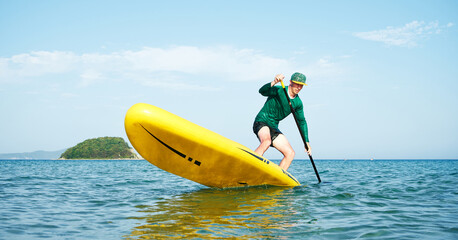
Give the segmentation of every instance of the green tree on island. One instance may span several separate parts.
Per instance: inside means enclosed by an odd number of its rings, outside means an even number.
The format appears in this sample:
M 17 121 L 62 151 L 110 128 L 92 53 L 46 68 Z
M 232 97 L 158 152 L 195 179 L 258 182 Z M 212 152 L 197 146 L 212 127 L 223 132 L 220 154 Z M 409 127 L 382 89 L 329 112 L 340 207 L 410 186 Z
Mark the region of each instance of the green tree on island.
M 68 149 L 61 155 L 60 159 L 138 159 L 138 157 L 121 137 L 101 137 L 99 138 L 89 139 L 77 144 L 77 145 Z

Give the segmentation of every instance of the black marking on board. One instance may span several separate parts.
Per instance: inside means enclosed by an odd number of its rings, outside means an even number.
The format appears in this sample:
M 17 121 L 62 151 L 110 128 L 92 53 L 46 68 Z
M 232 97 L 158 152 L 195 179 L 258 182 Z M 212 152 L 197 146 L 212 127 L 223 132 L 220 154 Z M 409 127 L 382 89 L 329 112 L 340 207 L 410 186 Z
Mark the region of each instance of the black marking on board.
M 150 132 L 147 129 L 140 124 L 140 126 L 142 126 L 142 128 L 146 131 L 153 137 L 162 144 L 169 149 L 175 153 L 183 158 L 186 158 L 186 155 L 175 149 L 165 143 L 158 138 Z
M 241 148 L 238 148 L 241 150 L 249 154 L 266 163 L 269 164 L 269 160 L 267 160 L 263 158 L 248 151 Z M 286 174 L 286 175 L 297 183 L 300 184 L 295 178 L 286 171 L 283 169 L 281 169 L 284 174 Z
M 264 163 L 268 164 L 271 162 L 268 160 L 263 158 L 248 151 L 244 149 L 240 148 L 239 149 L 251 155 L 261 161 L 266 162 Z
M 283 169 L 282 170 L 284 174 L 285 174 L 297 183 L 300 184 L 294 177 L 291 176 L 293 175 L 291 175 L 286 171 Z
M 141 127 L 153 137 L 162 144 L 173 152 L 175 153 L 181 157 L 186 159 L 186 155 L 175 149 L 164 142 L 158 138 L 149 131 L 142 125 L 140 124 Z M 196 160 L 194 160 L 194 164 L 198 166 L 202 165 L 201 164 L 201 162 Z M 192 157 L 188 157 L 188 161 L 191 162 L 193 162 L 193 158 Z

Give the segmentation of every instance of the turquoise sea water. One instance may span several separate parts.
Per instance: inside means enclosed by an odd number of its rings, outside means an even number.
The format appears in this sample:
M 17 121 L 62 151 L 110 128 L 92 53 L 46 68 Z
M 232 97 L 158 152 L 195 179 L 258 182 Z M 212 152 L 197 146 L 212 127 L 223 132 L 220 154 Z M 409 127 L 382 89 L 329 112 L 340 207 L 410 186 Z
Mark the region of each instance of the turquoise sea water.
M 67 161 L 37 160 L 0 160 L 0 239 L 224 239 L 228 238 L 237 239 L 458 239 L 458 160 L 404 160 L 346 161 L 316 160 L 316 164 L 324 183 L 318 184 L 311 165 L 308 161 L 294 161 L 289 170 L 304 185 L 296 188 L 260 187 L 221 190 L 209 188 L 162 171 L 145 161 Z

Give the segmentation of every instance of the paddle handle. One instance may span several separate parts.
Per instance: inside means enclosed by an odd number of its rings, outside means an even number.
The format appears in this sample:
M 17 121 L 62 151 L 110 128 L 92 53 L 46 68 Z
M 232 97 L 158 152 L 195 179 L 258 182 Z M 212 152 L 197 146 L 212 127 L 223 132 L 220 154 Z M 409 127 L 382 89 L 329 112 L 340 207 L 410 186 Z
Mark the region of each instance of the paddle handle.
M 287 92 L 284 84 L 282 80 L 280 80 L 281 84 L 285 94 L 291 110 L 292 114 L 294 118 L 299 131 L 304 144 L 306 150 L 309 151 L 308 145 L 307 145 L 304 134 L 301 130 L 299 123 L 296 116 L 295 111 L 293 107 Z M 315 173 L 319 183 L 321 183 L 321 180 L 318 172 L 314 162 L 311 154 L 308 154 L 309 158 L 311 162 Z

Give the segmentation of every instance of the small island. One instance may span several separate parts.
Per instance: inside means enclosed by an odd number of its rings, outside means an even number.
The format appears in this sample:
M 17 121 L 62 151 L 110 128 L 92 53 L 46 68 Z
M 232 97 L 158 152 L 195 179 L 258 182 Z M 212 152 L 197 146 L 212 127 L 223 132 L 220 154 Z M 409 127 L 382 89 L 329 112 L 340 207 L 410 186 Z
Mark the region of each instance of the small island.
M 100 138 L 89 139 L 77 144 L 77 145 L 68 149 L 61 155 L 59 159 L 65 160 L 66 159 L 104 159 L 102 160 L 111 159 L 140 159 L 138 155 L 134 151 L 132 148 L 130 148 L 123 138 L 119 137 L 98 137 Z

